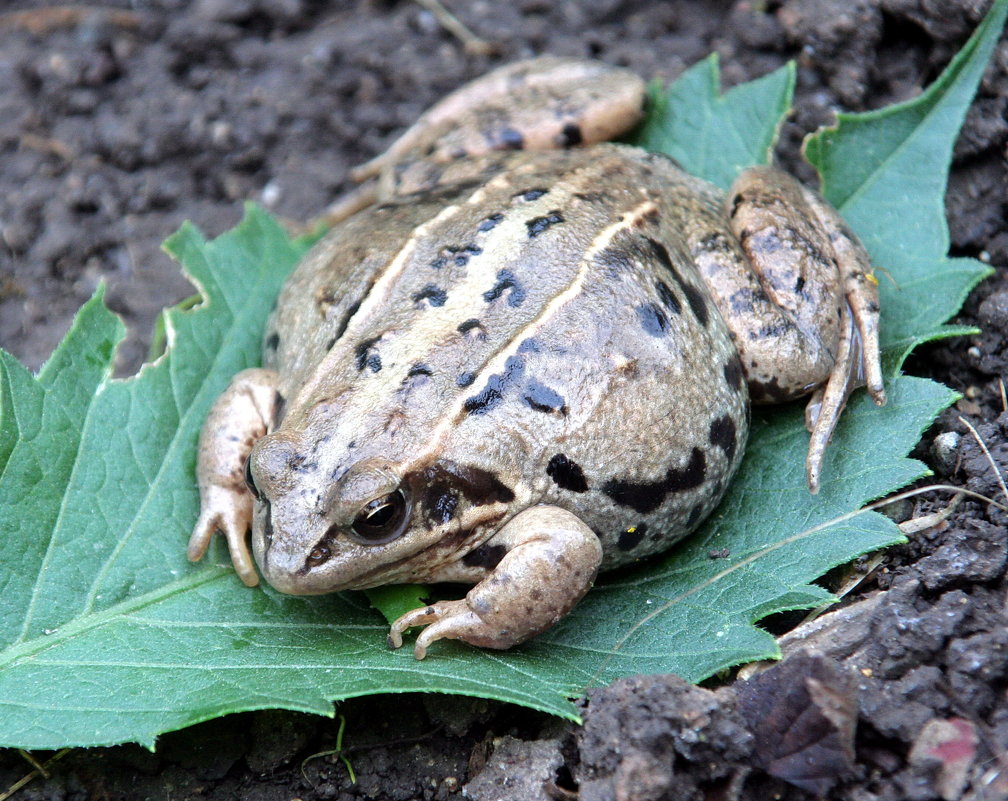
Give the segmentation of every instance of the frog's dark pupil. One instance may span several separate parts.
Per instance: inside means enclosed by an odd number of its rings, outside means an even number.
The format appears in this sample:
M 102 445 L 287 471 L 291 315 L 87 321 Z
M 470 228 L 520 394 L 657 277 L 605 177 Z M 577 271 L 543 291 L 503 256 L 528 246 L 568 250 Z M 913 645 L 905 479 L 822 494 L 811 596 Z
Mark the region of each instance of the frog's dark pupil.
M 360 539 L 374 543 L 390 541 L 400 535 L 404 529 L 407 503 L 404 496 L 399 490 L 371 501 L 365 505 L 355 519 L 352 526 L 353 531 Z
M 366 526 L 374 528 L 383 528 L 390 520 L 393 516 L 394 510 L 391 504 L 384 504 L 373 510 L 368 514 L 364 523 Z

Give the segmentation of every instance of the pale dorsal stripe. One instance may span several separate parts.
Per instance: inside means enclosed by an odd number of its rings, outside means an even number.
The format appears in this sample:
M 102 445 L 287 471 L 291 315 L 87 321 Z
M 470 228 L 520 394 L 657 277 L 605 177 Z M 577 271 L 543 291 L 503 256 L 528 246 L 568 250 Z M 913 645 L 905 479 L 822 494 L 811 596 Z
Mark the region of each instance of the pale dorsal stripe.
M 374 281 L 370 290 L 348 321 L 346 328 L 339 340 L 329 351 L 297 394 L 294 404 L 300 406 L 309 400 L 321 384 L 326 383 L 339 365 L 351 357 L 350 351 L 359 338 L 359 332 L 367 326 L 373 313 L 383 307 L 410 260 L 420 240 L 426 237 L 430 230 L 459 213 L 463 208 L 481 201 L 485 194 L 487 187 L 481 187 L 461 203 L 446 206 L 431 218 L 415 228 L 413 233 Z
M 581 292 L 585 281 L 592 269 L 592 263 L 599 253 L 609 246 L 617 234 L 657 211 L 657 206 L 652 200 L 645 200 L 612 224 L 601 230 L 586 251 L 570 284 L 543 307 L 539 315 L 516 333 L 483 368 L 471 385 L 472 389 L 477 391 L 486 384 L 491 375 L 502 372 L 508 359 L 516 353 L 519 345 L 528 338 L 532 337 L 569 302 L 575 299 Z M 433 431 L 424 452 L 417 455 L 417 462 L 421 464 L 437 453 L 447 432 L 456 427 L 465 414 L 464 405 L 469 393 L 459 393 L 451 407 L 445 411 L 441 421 Z

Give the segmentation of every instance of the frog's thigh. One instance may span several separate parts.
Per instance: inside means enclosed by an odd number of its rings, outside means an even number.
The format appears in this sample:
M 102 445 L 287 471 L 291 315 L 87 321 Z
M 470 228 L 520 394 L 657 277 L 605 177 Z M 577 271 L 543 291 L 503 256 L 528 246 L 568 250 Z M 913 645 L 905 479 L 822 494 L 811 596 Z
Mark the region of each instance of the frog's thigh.
M 383 154 L 353 171 L 352 176 L 357 182 L 376 175 L 392 165 L 421 159 L 439 162 L 501 150 L 542 150 L 608 141 L 631 129 L 642 117 L 646 88 L 642 79 L 630 71 L 594 61 L 554 57 L 542 57 L 503 66 L 461 87 L 431 108 Z
M 593 531 L 575 515 L 558 507 L 542 505 L 520 512 L 483 546 L 503 548 L 506 552 L 496 567 L 461 600 L 439 602 L 403 615 L 391 627 L 389 642 L 394 647 L 402 646 L 402 632 L 414 626 L 428 625 L 416 640 L 414 652 L 417 659 L 423 659 L 430 643 L 443 638 L 459 639 L 480 647 L 505 649 L 527 640 L 554 625 L 580 600 L 591 586 L 602 558 L 601 544 Z
M 220 530 L 226 538 L 234 567 L 242 581 L 249 586 L 258 585 L 258 577 L 246 538 L 252 521 L 253 499 L 245 483 L 244 466 L 255 442 L 266 434 L 268 426 L 273 422 L 278 406 L 277 375 L 273 370 L 249 369 L 238 373 L 215 402 L 201 430 L 197 463 L 197 481 L 199 486 L 201 511 L 188 545 L 187 556 L 192 561 L 197 561 L 204 555 L 215 531 Z
M 733 251 L 722 255 L 731 265 L 716 271 L 700 262 L 708 281 L 720 298 L 720 305 L 742 358 L 753 402 L 776 402 L 799 396 L 824 382 L 832 371 L 841 340 L 840 319 L 844 304 L 840 278 L 829 235 L 806 204 L 799 185 L 789 176 L 777 170 L 758 168 L 743 172 L 731 187 L 726 208 L 734 241 L 707 240 L 713 252 L 703 256 L 718 261 L 718 248 Z

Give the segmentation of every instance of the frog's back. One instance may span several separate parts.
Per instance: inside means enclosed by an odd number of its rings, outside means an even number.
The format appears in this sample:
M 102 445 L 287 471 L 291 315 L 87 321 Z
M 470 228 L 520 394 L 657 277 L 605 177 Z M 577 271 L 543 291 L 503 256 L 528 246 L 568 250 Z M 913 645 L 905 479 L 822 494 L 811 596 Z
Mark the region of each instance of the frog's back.
M 476 181 L 458 181 L 447 166 L 443 191 L 400 199 L 351 218 L 303 263 L 282 294 L 265 338 L 265 364 L 279 369 L 288 406 L 286 426 L 306 427 L 314 410 L 324 406 L 340 426 L 333 435 L 344 447 L 326 450 L 334 476 L 371 451 L 399 463 L 406 474 L 442 459 L 477 468 L 529 503 L 552 503 L 574 512 L 602 537 L 608 568 L 657 551 L 687 533 L 715 505 L 740 458 L 747 430 L 747 397 L 735 348 L 691 261 L 689 231 L 720 232 L 716 195 L 705 185 L 684 176 L 666 159 L 616 145 L 546 154 L 511 154 L 483 159 Z

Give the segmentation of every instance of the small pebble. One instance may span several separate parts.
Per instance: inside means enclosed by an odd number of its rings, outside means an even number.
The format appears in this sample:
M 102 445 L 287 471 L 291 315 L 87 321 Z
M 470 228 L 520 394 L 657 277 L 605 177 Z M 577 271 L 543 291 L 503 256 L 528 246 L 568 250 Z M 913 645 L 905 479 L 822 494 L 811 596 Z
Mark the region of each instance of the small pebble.
M 932 443 L 931 451 L 934 461 L 934 465 L 937 471 L 944 475 L 951 475 L 955 469 L 958 457 L 958 449 L 961 437 L 958 432 L 948 431 L 938 435 Z

